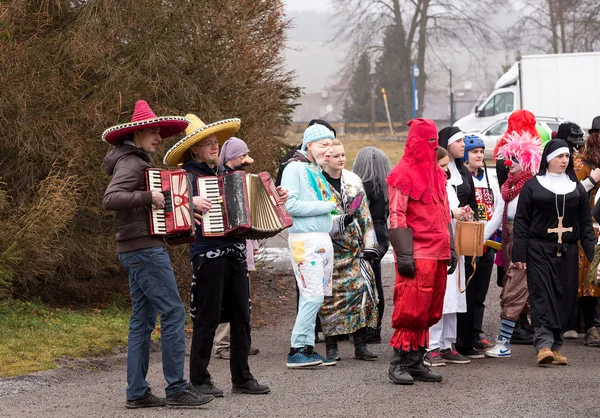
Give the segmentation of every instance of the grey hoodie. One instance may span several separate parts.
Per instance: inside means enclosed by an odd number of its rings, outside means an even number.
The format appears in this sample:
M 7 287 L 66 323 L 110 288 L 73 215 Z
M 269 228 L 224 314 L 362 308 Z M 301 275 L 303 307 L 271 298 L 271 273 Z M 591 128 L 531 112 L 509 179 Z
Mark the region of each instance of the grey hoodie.
M 116 239 L 117 243 L 117 252 L 122 253 L 152 247 L 163 246 L 164 242 L 162 238 L 150 235 L 150 213 L 149 209 L 152 203 L 152 193 L 146 190 L 145 168 L 151 168 L 150 155 L 140 148 L 126 144 L 120 144 L 107 154 L 104 161 L 104 169 L 112 178 L 104 194 L 103 205 L 105 210 L 115 211 L 115 221 L 117 229 Z

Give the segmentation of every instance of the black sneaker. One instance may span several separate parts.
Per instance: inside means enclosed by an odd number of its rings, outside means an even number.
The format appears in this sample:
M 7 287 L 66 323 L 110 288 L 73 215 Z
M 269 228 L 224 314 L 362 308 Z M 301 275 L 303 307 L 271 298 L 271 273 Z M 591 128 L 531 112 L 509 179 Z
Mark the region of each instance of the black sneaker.
M 138 399 L 132 400 L 126 400 L 126 408 L 131 409 L 143 408 L 156 407 L 162 407 L 167 405 L 165 398 L 160 398 L 154 395 L 149 391 L 143 397 Z
M 212 381 L 207 383 L 198 385 L 193 385 L 193 390 L 198 393 L 200 394 L 211 395 L 215 397 L 223 397 L 224 395 L 224 391 L 214 385 Z
M 196 408 L 210 402 L 214 399 L 214 396 L 205 394 L 199 393 L 192 389 L 190 384 L 184 391 L 171 395 L 167 397 L 166 402 L 167 406 L 174 408 Z
M 252 379 L 240 385 L 232 385 L 232 393 L 243 394 L 266 394 L 270 392 L 270 388 L 267 385 L 259 384 L 256 380 Z
M 462 348 L 460 349 L 456 349 L 457 352 L 461 354 L 461 355 L 470 359 L 484 359 L 485 357 L 484 353 L 478 351 L 473 348 L 467 348 L 469 349 Z

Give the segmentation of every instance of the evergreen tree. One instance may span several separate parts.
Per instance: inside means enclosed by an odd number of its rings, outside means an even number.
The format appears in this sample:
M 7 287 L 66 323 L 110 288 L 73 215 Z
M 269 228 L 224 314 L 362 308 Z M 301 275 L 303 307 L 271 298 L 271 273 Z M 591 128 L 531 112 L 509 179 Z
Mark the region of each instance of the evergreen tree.
M 349 96 L 345 102 L 344 113 L 344 117 L 347 122 L 370 122 L 371 108 L 370 104 L 373 87 L 372 76 L 370 73 L 370 63 L 368 53 L 363 53 L 360 58 L 353 73 L 349 90 Z
M 285 17 L 283 0 L 240 1 L 236 0 L 171 1 L 135 0 L 108 1 L 102 0 L 21 0 L 0 3 L 0 86 L 0 176 L 7 199 L 0 198 L 0 287 L 6 283 L 4 270 L 9 262 L 14 271 L 11 292 L 22 297 L 36 296 L 60 298 L 65 301 L 90 300 L 127 287 L 115 253 L 113 215 L 102 209 L 102 197 L 109 180 L 102 168 L 103 157 L 112 148 L 100 139 L 103 130 L 112 125 L 130 121 L 136 99 L 146 99 L 157 115 L 182 115 L 194 113 L 207 123 L 224 118 L 239 117 L 242 121 L 240 136 L 248 143 L 258 171 L 275 171 L 281 146 L 277 140 L 282 125 L 288 122 L 300 90 L 293 84 L 294 74 L 286 70 L 283 52 L 289 20 Z M 186 281 L 190 273 L 185 246 L 172 248 L 172 261 L 178 278 Z M 157 164 L 175 139 L 161 141 L 155 160 Z M 23 256 L 15 265 L 9 256 L 14 248 Z
M 411 91 L 406 87 L 410 87 L 410 62 L 404 62 L 402 59 L 402 54 L 399 49 L 401 44 L 398 40 L 398 29 L 395 25 L 386 28 L 383 40 L 383 53 L 376 62 L 374 75 L 377 95 L 376 110 L 377 121 L 387 121 L 384 101 L 380 89 L 385 88 L 387 95 L 388 105 L 392 122 L 405 122 L 409 120 L 411 107 Z

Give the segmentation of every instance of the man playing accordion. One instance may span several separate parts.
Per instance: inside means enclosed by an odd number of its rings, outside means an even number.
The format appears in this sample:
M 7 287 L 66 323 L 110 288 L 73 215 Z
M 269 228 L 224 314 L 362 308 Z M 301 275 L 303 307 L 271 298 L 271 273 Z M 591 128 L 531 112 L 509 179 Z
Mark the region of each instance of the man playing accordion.
M 105 157 L 105 170 L 112 178 L 103 198 L 103 208 L 115 212 L 117 251 L 121 263 L 129 275 L 129 282 L 132 305 L 128 342 L 127 365 L 127 408 L 158 407 L 168 405 L 172 407 L 197 407 L 212 400 L 214 396 L 199 394 L 193 391 L 184 378 L 185 344 L 184 331 L 185 309 L 180 297 L 170 260 L 164 245 L 164 238 L 151 234 L 150 221 L 150 207 L 161 208 L 165 207 L 165 197 L 159 190 L 146 190 L 146 170 L 151 167 L 151 156 L 162 139 L 182 132 L 189 123 L 186 118 L 177 116 L 156 117 L 146 102 L 141 100 L 136 103 L 131 122 L 111 127 L 103 133 L 102 139 L 115 147 Z M 146 379 L 149 361 L 151 334 L 155 327 L 157 312 L 161 312 L 161 328 L 163 371 L 168 384 L 166 391 L 166 400 L 153 395 Z M 208 210 L 210 203 L 205 199 L 195 198 L 196 211 Z
M 216 329 L 220 323 L 230 322 L 230 368 L 232 376 L 232 393 L 264 394 L 270 391 L 268 386 L 258 383 L 249 370 L 248 359 L 250 344 L 249 293 L 245 239 L 233 236 L 204 236 L 199 227 L 196 232 L 196 241 L 189 246 L 193 272 L 191 291 L 190 311 L 193 321 L 193 330 L 190 360 L 190 380 L 196 391 L 218 397 L 223 397 L 223 391 L 214 385 L 208 370 Z M 239 130 L 240 119 L 229 119 L 205 125 L 196 115 L 189 114 L 185 117 L 192 122 L 186 129 L 186 136 L 169 150 L 165 156 L 164 163 L 170 166 L 182 166 L 188 172 L 194 189 L 194 195 L 198 195 L 197 182 L 198 177 L 219 176 L 225 174 L 226 170 L 219 160 L 219 147 Z M 279 189 L 280 198 L 287 199 L 286 193 Z

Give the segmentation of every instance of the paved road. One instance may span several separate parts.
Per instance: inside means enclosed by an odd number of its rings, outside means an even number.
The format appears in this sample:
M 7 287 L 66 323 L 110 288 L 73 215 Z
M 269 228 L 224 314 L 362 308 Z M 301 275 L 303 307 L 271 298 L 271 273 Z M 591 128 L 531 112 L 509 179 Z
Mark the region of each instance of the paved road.
M 533 347 L 515 345 L 512 359 L 480 359 L 468 365 L 456 365 L 437 368 L 444 376 L 443 383 L 420 383 L 407 387 L 393 385 L 385 375 L 392 350 L 384 344 L 373 347 L 381 355 L 377 362 L 362 362 L 352 359 L 352 347 L 350 342 L 341 343 L 340 349 L 343 359 L 337 366 L 312 370 L 288 370 L 284 365 L 293 319 L 290 315 L 277 326 L 258 329 L 253 332 L 254 343 L 262 352 L 250 360 L 251 369 L 259 380 L 270 385 L 272 394 L 258 396 L 230 394 L 228 363 L 222 360 L 212 360 L 211 369 L 216 384 L 225 389 L 225 397 L 215 400 L 200 410 L 176 410 L 162 409 L 129 411 L 124 408 L 125 369 L 123 357 L 100 360 L 96 363 L 100 370 L 64 369 L 16 379 L 0 381 L 0 416 L 5 417 L 234 417 L 392 417 L 409 416 L 421 417 L 578 416 L 599 417 L 598 393 L 600 349 L 585 348 L 580 340 L 568 342 L 564 350 L 572 364 L 567 367 L 540 368 L 535 365 Z M 498 289 L 492 281 L 485 326 L 491 336 L 498 326 Z M 160 353 L 154 352 L 148 377 L 156 393 L 160 393 L 164 385 L 160 364 Z M 385 263 L 387 307 L 391 306 L 393 264 Z M 388 340 L 391 334 L 389 327 L 391 308 L 386 311 L 384 337 Z M 322 352 L 325 348 L 319 344 L 316 348 Z

